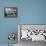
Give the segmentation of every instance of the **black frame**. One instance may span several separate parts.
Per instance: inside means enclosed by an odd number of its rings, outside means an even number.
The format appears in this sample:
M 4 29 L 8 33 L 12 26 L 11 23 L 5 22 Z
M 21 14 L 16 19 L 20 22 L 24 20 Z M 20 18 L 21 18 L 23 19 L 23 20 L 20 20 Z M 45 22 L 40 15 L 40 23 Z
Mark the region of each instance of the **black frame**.
M 18 15 L 18 11 L 17 7 L 6 7 L 4 9 L 4 16 L 7 17 L 17 17 Z M 14 11 L 10 11 L 13 13 L 9 13 L 9 16 L 6 12 L 6 8 L 7 8 L 8 11 L 8 8 L 12 10 Z M 15 10 L 16 10 L 16 11 L 15 12 Z M 14 14 L 14 15 L 13 16 L 13 14 Z

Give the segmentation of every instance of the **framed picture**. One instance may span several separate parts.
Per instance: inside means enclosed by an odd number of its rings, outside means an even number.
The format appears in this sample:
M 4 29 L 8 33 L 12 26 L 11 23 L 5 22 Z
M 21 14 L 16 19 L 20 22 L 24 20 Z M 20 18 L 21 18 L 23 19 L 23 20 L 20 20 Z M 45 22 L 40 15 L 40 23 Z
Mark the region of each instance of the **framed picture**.
M 19 24 L 18 27 L 18 33 L 19 43 L 21 40 L 25 40 L 38 41 L 46 41 L 46 25 L 44 24 L 39 25 L 41 24 L 34 24 L 36 25 L 32 24 Z
M 5 7 L 4 10 L 4 16 L 7 17 L 17 17 L 18 16 L 17 13 L 17 7 Z

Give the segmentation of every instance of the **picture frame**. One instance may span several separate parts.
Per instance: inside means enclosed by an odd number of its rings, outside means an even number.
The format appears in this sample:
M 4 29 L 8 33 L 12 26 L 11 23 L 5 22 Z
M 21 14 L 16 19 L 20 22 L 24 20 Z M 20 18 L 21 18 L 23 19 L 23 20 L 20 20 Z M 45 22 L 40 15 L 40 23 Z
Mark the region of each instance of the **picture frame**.
M 20 24 L 18 25 L 18 37 L 19 39 L 17 40 L 20 42 L 21 41 L 24 40 L 25 41 L 26 40 L 27 41 L 27 40 L 31 40 L 31 41 L 46 41 L 46 24 Z M 26 39 L 25 36 L 27 36 Z M 27 30 L 28 30 L 28 33 Z M 25 31 L 26 31 L 26 32 Z M 27 33 L 26 33 L 27 32 Z M 25 33 L 25 34 L 24 33 Z M 24 35 L 23 35 L 24 34 Z
M 7 17 L 17 17 L 18 15 L 17 11 L 17 7 L 5 7 L 4 10 L 4 16 Z

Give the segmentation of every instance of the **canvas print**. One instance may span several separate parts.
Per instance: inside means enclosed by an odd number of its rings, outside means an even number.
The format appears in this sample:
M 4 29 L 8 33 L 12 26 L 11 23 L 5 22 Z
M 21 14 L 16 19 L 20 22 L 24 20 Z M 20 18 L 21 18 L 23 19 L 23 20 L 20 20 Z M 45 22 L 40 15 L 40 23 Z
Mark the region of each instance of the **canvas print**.
M 4 16 L 7 17 L 17 17 L 17 7 L 5 7 L 4 10 Z

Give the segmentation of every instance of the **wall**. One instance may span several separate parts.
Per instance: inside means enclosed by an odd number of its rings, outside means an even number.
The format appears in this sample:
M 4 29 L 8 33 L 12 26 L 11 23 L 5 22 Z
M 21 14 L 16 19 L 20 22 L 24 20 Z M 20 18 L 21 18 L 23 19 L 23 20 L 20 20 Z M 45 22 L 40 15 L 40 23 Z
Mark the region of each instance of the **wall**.
M 7 44 L 8 42 L 7 35 L 8 37 L 9 32 L 17 32 L 15 33 L 19 32 L 17 30 L 17 25 L 20 24 L 46 24 L 46 0 L 0 0 L 0 44 Z M 8 6 L 13 6 L 18 7 L 18 18 L 5 18 L 4 15 L 4 7 L 10 7 Z M 17 40 L 16 41 L 17 43 Z

